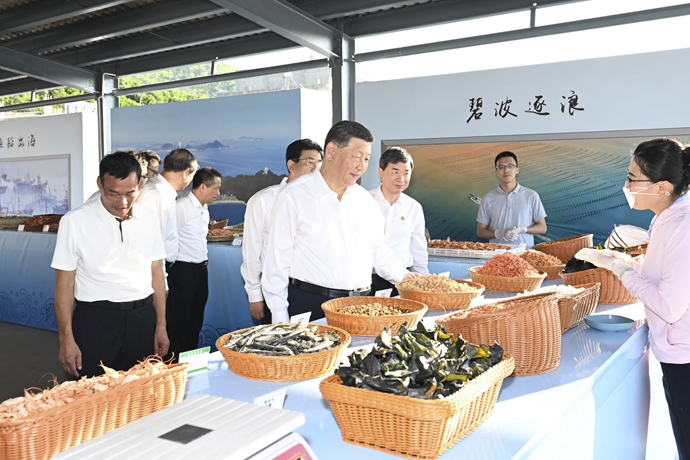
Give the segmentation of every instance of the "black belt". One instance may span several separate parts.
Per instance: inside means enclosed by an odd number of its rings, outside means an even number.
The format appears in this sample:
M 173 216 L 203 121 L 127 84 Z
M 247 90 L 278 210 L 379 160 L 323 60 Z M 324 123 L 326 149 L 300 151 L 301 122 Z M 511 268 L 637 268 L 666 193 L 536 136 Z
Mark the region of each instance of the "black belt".
M 124 311 L 133 310 L 137 308 L 140 308 L 153 302 L 153 293 L 146 298 L 138 300 L 132 301 L 122 302 L 100 301 L 89 302 L 83 301 L 78 301 L 86 306 L 91 307 L 95 307 L 113 309 L 123 310 Z
M 356 296 L 367 296 L 370 292 L 370 287 L 350 291 L 328 288 L 316 285 L 296 279 L 290 278 L 289 284 L 301 290 L 326 297 L 333 298 Z
M 198 263 L 181 261 L 177 260 L 175 263 L 185 264 L 195 266 L 202 267 L 206 267 L 208 264 L 208 260 L 201 262 Z

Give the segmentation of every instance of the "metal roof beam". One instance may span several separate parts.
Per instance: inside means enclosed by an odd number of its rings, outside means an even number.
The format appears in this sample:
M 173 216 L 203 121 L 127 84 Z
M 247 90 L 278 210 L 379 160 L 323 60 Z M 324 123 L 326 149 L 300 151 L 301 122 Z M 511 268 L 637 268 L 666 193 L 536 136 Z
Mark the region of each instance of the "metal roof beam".
M 93 100 L 97 98 L 97 95 L 91 94 L 80 95 L 53 99 L 43 100 L 20 104 L 5 106 L 0 106 L 0 112 L 5 112 L 33 108 L 50 106 L 74 102 Z
M 78 16 L 87 14 L 129 2 L 130 0 L 80 0 L 78 4 L 73 1 L 63 0 L 42 0 L 39 5 L 32 3 L 28 3 L 15 8 L 9 9 L 0 14 L 0 35 L 38 27 L 55 22 L 67 20 Z
M 311 49 L 328 58 L 343 58 L 336 53 L 339 48 L 338 42 L 343 35 L 341 32 L 287 2 L 283 0 L 210 0 L 215 3 L 260 25 L 300 45 Z
M 441 51 L 464 48 L 496 43 L 582 31 L 623 25 L 682 16 L 690 15 L 690 4 L 685 4 L 654 9 L 595 18 L 516 30 L 426 44 L 379 51 L 356 55 L 356 62 L 364 62 Z
M 4 69 L 9 71 L 18 73 L 61 85 L 70 87 L 82 90 L 86 92 L 94 93 L 100 91 L 100 84 L 101 74 L 91 71 L 68 65 L 60 62 L 34 55 L 25 52 L 2 46 L 0 46 L 0 69 Z
M 201 18 L 215 14 L 224 14 L 226 10 L 204 0 L 169 0 L 152 4 L 95 20 L 87 21 L 55 28 L 39 34 L 30 34 L 5 42 L 14 48 L 35 53 L 39 53 L 60 48 L 82 45 L 126 34 L 135 33 L 180 22 Z

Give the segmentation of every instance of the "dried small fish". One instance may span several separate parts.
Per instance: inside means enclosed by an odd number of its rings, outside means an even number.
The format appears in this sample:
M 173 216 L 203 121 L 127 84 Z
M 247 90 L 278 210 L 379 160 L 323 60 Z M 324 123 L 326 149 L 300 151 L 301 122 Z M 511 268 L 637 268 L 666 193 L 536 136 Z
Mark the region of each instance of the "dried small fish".
M 253 327 L 244 331 L 232 334 L 224 347 L 231 350 L 244 353 L 250 353 L 268 356 L 290 356 L 327 350 L 340 344 L 340 338 L 338 334 L 330 331 L 318 333 L 318 326 L 306 326 L 300 323 L 284 324 L 262 325 Z

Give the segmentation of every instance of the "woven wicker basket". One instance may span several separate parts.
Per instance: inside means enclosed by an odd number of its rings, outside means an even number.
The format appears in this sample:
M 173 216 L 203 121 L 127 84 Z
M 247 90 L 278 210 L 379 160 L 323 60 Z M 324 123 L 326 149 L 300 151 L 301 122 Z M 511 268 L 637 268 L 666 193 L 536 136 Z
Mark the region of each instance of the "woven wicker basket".
M 537 270 L 546 273 L 546 280 L 559 279 L 560 272 L 565 268 L 565 264 L 559 264 L 561 265 L 549 266 L 533 266 Z
M 436 459 L 463 438 L 478 428 L 492 413 L 504 378 L 511 374 L 515 362 L 507 351 L 502 361 L 468 383 L 460 390 L 445 399 L 426 400 L 378 392 L 371 390 L 345 386 L 337 374 L 323 380 L 320 385 L 321 392 L 330 405 L 341 431 L 342 439 L 346 442 L 387 452 L 404 457 L 418 459 Z
M 219 337 L 216 342 L 216 346 L 223 356 L 232 372 L 243 377 L 260 380 L 283 381 L 292 381 L 312 379 L 331 373 L 339 365 L 342 353 L 352 340 L 350 334 L 343 330 L 332 326 L 310 324 L 310 326 L 318 326 L 317 332 L 336 332 L 340 337 L 340 345 L 323 351 L 292 356 L 267 356 L 238 352 L 228 349 L 223 346 L 233 334 L 245 331 L 249 328 L 232 332 Z
M 556 257 L 560 259 L 563 263 L 567 263 L 579 249 L 593 247 L 593 234 L 583 234 L 580 235 L 553 240 L 535 245 L 532 249 L 537 250 Z
M 347 297 L 332 299 L 322 304 L 322 308 L 325 314 L 328 324 L 344 330 L 353 335 L 368 336 L 377 336 L 385 329 L 391 327 L 391 335 L 396 335 L 401 325 L 407 322 L 407 329 L 414 329 L 427 310 L 427 306 L 423 303 L 407 299 L 365 296 L 363 297 Z M 368 316 L 343 313 L 339 310 L 347 306 L 372 304 L 376 302 L 396 308 L 406 313 L 400 315 L 378 316 Z
M 502 304 L 509 303 L 513 305 L 500 311 L 462 319 L 453 318 L 453 313 L 440 318 L 435 322 L 446 328 L 448 333 L 461 334 L 464 339 L 473 343 L 492 344 L 496 341 L 507 351 L 511 353 L 516 361 L 514 375 L 531 375 L 549 372 L 559 366 L 561 357 L 561 331 L 560 316 L 556 296 L 552 293 L 543 293 L 507 299 L 496 303 Z
M 587 283 L 589 284 L 577 285 L 573 287 L 586 289 L 582 292 L 572 296 L 558 299 L 558 305 L 560 313 L 561 327 L 561 332 L 564 333 L 571 328 L 583 322 L 585 317 L 593 313 L 598 303 L 600 294 L 600 283 Z
M 609 270 L 602 268 L 596 268 L 592 269 L 570 273 L 561 273 L 561 278 L 566 285 L 576 285 L 592 283 L 601 283 L 600 294 L 598 302 L 604 304 L 623 304 L 636 303 L 638 299 L 632 296 L 615 274 Z
M 472 281 L 479 283 L 485 286 L 487 290 L 503 292 L 514 292 L 518 293 L 526 291 L 530 291 L 538 289 L 548 274 L 542 272 L 540 275 L 531 277 L 512 277 L 485 275 L 477 272 L 481 267 L 475 266 L 468 269 Z
M 55 454 L 183 400 L 187 378 L 187 364 L 173 364 L 160 374 L 137 380 L 79 399 L 71 403 L 45 410 L 17 421 L 0 422 L 0 458 L 4 460 L 37 460 L 48 459 Z
M 399 293 L 402 298 L 413 300 L 426 304 L 429 309 L 442 310 L 448 310 L 463 309 L 468 307 L 473 299 L 481 295 L 485 288 L 483 285 L 477 283 L 464 280 L 454 280 L 454 281 L 468 285 L 476 289 L 473 291 L 454 293 L 442 293 L 427 291 L 423 291 L 401 287 L 401 283 L 396 284 Z

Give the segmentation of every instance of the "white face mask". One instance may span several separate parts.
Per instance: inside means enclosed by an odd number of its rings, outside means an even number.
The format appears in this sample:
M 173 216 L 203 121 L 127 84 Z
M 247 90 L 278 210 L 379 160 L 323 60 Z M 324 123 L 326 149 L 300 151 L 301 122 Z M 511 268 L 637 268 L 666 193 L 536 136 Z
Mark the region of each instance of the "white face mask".
M 658 194 L 652 193 L 642 193 L 642 191 L 647 190 L 658 183 L 654 183 L 647 187 L 643 188 L 639 191 L 633 192 L 628 188 L 624 186 L 622 190 L 623 190 L 625 196 L 630 208 L 634 209 L 635 200 L 635 196 L 638 195 L 654 196 L 658 196 Z

